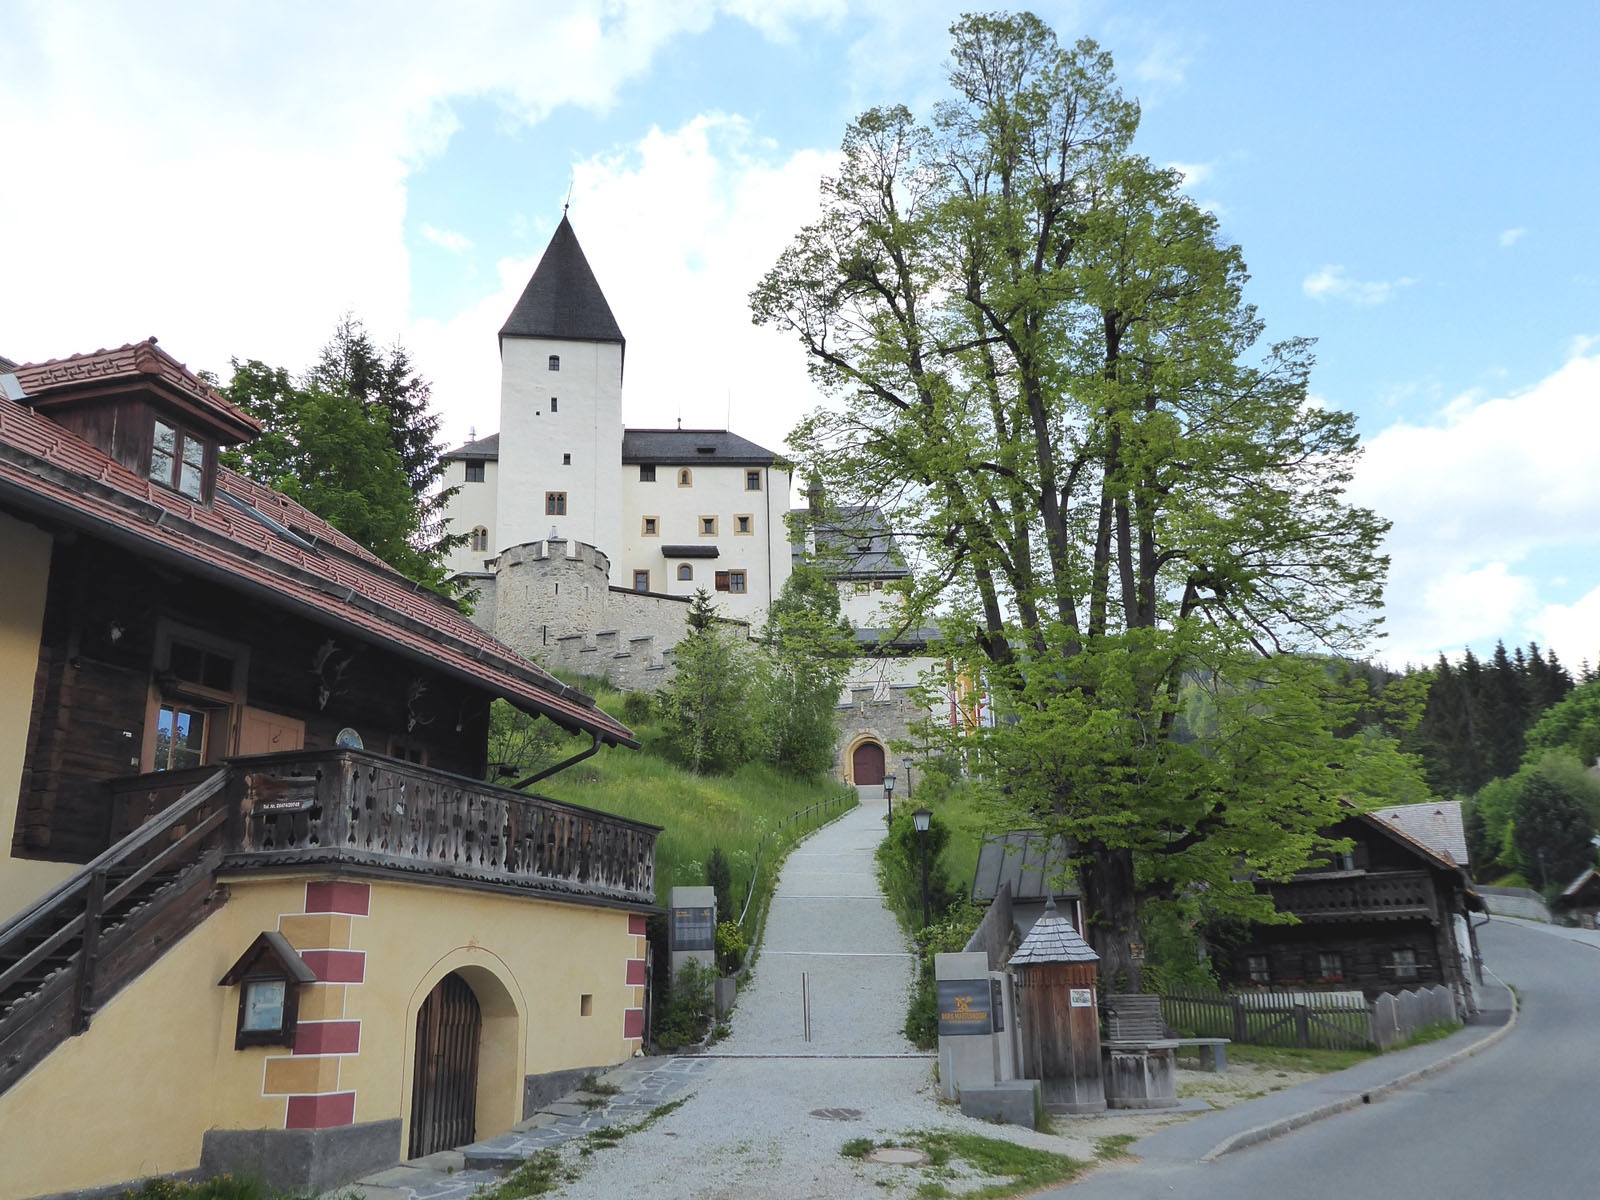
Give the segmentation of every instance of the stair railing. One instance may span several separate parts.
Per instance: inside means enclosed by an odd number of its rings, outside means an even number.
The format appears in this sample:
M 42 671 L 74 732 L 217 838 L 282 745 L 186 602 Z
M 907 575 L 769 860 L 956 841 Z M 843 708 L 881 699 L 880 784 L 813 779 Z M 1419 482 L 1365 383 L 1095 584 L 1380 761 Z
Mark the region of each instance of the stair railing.
M 231 806 L 216 803 L 208 813 L 203 808 L 225 790 L 229 772 L 222 768 L 151 820 L 140 826 L 6 923 L 0 925 L 0 961 L 17 954 L 17 960 L 0 972 L 0 994 L 27 977 L 30 972 L 79 938 L 75 959 L 72 1031 L 75 1035 L 87 1028 L 94 1008 L 95 967 L 104 917 L 164 868 L 199 863 L 209 850 L 215 864 L 221 862 L 222 838 L 211 836 L 228 821 Z M 28 949 L 29 940 L 38 938 L 37 944 Z

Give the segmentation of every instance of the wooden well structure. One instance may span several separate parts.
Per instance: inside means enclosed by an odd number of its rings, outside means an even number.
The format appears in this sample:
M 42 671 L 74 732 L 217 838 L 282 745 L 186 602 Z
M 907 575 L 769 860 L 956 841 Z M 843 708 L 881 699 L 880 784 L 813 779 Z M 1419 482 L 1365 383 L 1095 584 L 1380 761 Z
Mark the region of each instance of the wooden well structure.
M 1097 987 L 1098 957 L 1068 920 L 1058 913 L 1051 899 L 1044 912 L 1009 961 L 1017 979 L 1017 1005 L 1023 1076 L 1040 1080 L 1042 1100 L 1052 1110 L 1070 1113 L 1100 1112 L 1106 1109 L 1100 1042 Z

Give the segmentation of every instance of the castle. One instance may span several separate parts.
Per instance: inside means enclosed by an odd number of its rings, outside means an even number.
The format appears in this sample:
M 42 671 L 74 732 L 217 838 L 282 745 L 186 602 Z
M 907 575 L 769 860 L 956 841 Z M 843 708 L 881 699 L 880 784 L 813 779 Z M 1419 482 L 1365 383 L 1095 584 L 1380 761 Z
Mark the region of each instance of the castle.
M 457 489 L 445 510 L 451 529 L 469 537 L 448 562 L 452 573 L 476 589 L 474 621 L 514 648 L 548 667 L 603 678 L 622 688 L 652 690 L 665 681 L 693 593 L 704 588 L 722 617 L 749 632 L 758 629 L 801 555 L 821 555 L 840 593 L 842 612 L 873 650 L 842 695 L 839 777 L 868 784 L 882 781 L 887 741 L 902 739 L 919 712 L 909 691 L 926 664 L 921 633 L 900 638 L 888 655 L 877 630 L 894 626 L 892 583 L 910 572 L 891 534 L 868 508 L 848 510 L 794 538 L 786 521 L 793 482 L 790 466 L 778 455 L 728 430 L 623 428 L 621 411 L 626 341 L 565 214 L 499 335 L 502 377 L 499 433 L 469 441 L 446 454 L 444 483 Z

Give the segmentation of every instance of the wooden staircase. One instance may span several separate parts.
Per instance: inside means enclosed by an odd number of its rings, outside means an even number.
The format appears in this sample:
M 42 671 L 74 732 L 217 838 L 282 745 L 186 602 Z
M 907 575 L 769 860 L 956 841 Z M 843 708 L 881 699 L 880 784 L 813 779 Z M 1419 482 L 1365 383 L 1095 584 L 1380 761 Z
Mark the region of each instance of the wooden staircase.
M 149 822 L 140 826 L 0 928 L 0 1093 L 8 1089 L 66 1038 L 87 1030 L 94 1013 L 227 898 L 216 884 L 228 818 L 226 769 L 210 776 Z

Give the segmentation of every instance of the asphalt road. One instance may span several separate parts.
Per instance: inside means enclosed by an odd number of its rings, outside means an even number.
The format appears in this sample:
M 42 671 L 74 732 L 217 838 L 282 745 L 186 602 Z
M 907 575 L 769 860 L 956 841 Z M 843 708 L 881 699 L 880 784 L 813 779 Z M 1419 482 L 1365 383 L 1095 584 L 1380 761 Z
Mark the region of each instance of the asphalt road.
M 1347 1200 L 1351 1197 L 1461 1198 L 1600 1197 L 1600 948 L 1533 927 L 1493 921 L 1479 933 L 1487 966 L 1516 989 L 1521 1009 L 1516 1030 L 1483 1053 L 1380 1102 L 1356 1108 L 1258 1146 L 1231 1153 L 1209 1163 L 1151 1157 L 1098 1172 L 1083 1183 L 1041 1195 L 1067 1200 L 1132 1200 L 1157 1197 L 1294 1197 L 1298 1200 Z M 1201 1116 L 1190 1127 L 1197 1130 L 1209 1119 Z

